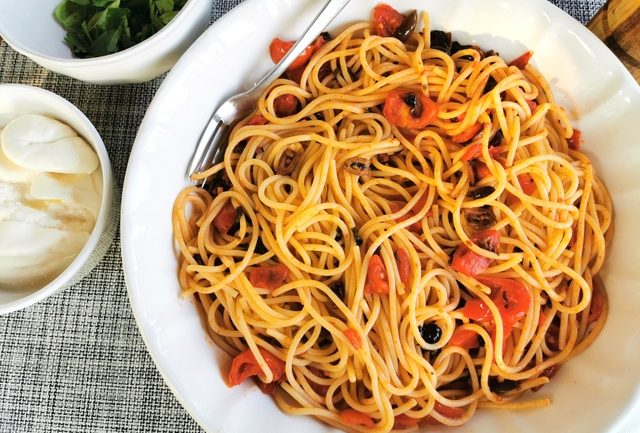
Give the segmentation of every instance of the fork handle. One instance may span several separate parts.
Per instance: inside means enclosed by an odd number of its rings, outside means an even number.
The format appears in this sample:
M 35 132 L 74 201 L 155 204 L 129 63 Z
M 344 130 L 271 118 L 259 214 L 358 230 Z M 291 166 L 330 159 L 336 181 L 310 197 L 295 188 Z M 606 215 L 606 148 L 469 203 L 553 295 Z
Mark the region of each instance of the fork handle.
M 228 100 L 234 103 L 225 107 L 221 106 L 217 113 L 220 118 L 227 124 L 231 122 L 237 117 L 237 113 L 241 112 L 246 115 L 254 108 L 254 103 L 247 104 L 252 98 L 254 102 L 268 87 L 274 80 L 281 76 L 294 61 L 317 37 L 331 22 L 351 0 L 328 0 L 324 5 L 316 17 L 298 40 L 283 58 L 263 77 L 250 89 L 233 97 Z M 224 109 L 229 107 L 229 111 Z

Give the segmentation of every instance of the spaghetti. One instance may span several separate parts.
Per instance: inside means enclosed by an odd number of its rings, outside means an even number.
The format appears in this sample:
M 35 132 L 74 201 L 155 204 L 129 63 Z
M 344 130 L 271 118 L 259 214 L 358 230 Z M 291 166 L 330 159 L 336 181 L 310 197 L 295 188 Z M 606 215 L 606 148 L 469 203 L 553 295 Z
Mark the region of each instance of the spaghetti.
M 451 41 L 448 34 L 430 30 L 426 13 L 423 32 L 414 31 L 416 18 L 380 4 L 374 11 L 374 22 L 355 23 L 331 40 L 317 40 L 297 67 L 275 82 L 259 100 L 257 110 L 233 129 L 223 161 L 197 177 L 213 177 L 211 191 L 189 186 L 175 199 L 173 225 L 180 258 L 179 280 L 184 296 L 196 295 L 205 310 L 212 340 L 234 358 L 228 380 L 232 386 L 253 375 L 286 413 L 311 415 L 348 431 L 386 432 L 415 426 L 420 422 L 460 425 L 468 421 L 479 407 L 524 408 L 549 404 L 549 399 L 515 400 L 524 393 L 547 383 L 559 367 L 590 344 L 603 327 L 607 312 L 607 298 L 597 279 L 612 233 L 612 205 L 607 191 L 586 155 L 579 150 L 579 135 L 555 101 L 546 80 L 528 63 L 531 52 L 509 64 L 498 55 Z

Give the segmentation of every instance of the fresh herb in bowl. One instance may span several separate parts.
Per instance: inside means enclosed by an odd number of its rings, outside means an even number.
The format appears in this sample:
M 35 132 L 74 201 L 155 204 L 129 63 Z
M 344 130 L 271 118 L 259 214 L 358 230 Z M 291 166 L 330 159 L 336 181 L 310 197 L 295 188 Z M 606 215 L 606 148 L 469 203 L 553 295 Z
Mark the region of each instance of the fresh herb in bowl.
M 65 41 L 76 57 L 83 58 L 103 56 L 127 49 L 146 39 L 161 29 L 174 18 L 188 0 L 62 0 L 55 10 L 55 16 L 58 21 L 67 32 Z

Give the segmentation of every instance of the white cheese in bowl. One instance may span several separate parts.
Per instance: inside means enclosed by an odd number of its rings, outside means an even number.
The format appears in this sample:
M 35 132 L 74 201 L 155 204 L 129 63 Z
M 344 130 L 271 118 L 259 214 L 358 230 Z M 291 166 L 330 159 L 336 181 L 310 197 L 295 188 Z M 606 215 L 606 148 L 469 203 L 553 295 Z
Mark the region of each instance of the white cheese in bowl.
M 30 170 L 47 172 L 77 174 L 79 173 L 90 174 L 99 166 L 99 159 L 89 144 L 76 133 L 73 129 L 61 122 L 46 116 L 34 114 L 20 116 L 9 123 L 3 130 L 0 138 L 3 152 L 10 161 L 19 166 Z
M 54 278 L 65 269 L 86 243 L 95 224 L 100 206 L 102 190 L 102 176 L 97 156 L 91 146 L 71 128 L 58 120 L 42 115 L 29 114 L 19 116 L 8 122 L 0 134 L 0 285 L 4 288 L 21 288 L 43 284 Z

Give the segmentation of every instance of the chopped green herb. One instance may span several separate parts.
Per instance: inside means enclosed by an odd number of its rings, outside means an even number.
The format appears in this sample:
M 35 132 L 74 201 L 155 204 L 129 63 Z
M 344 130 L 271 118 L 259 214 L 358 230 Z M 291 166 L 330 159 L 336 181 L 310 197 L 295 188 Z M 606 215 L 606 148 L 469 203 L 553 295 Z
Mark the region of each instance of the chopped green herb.
M 67 32 L 65 42 L 71 49 L 75 57 L 81 58 L 96 57 L 111 54 L 128 48 L 146 39 L 158 31 L 171 21 L 188 0 L 62 0 L 55 10 L 55 16 L 58 21 Z

